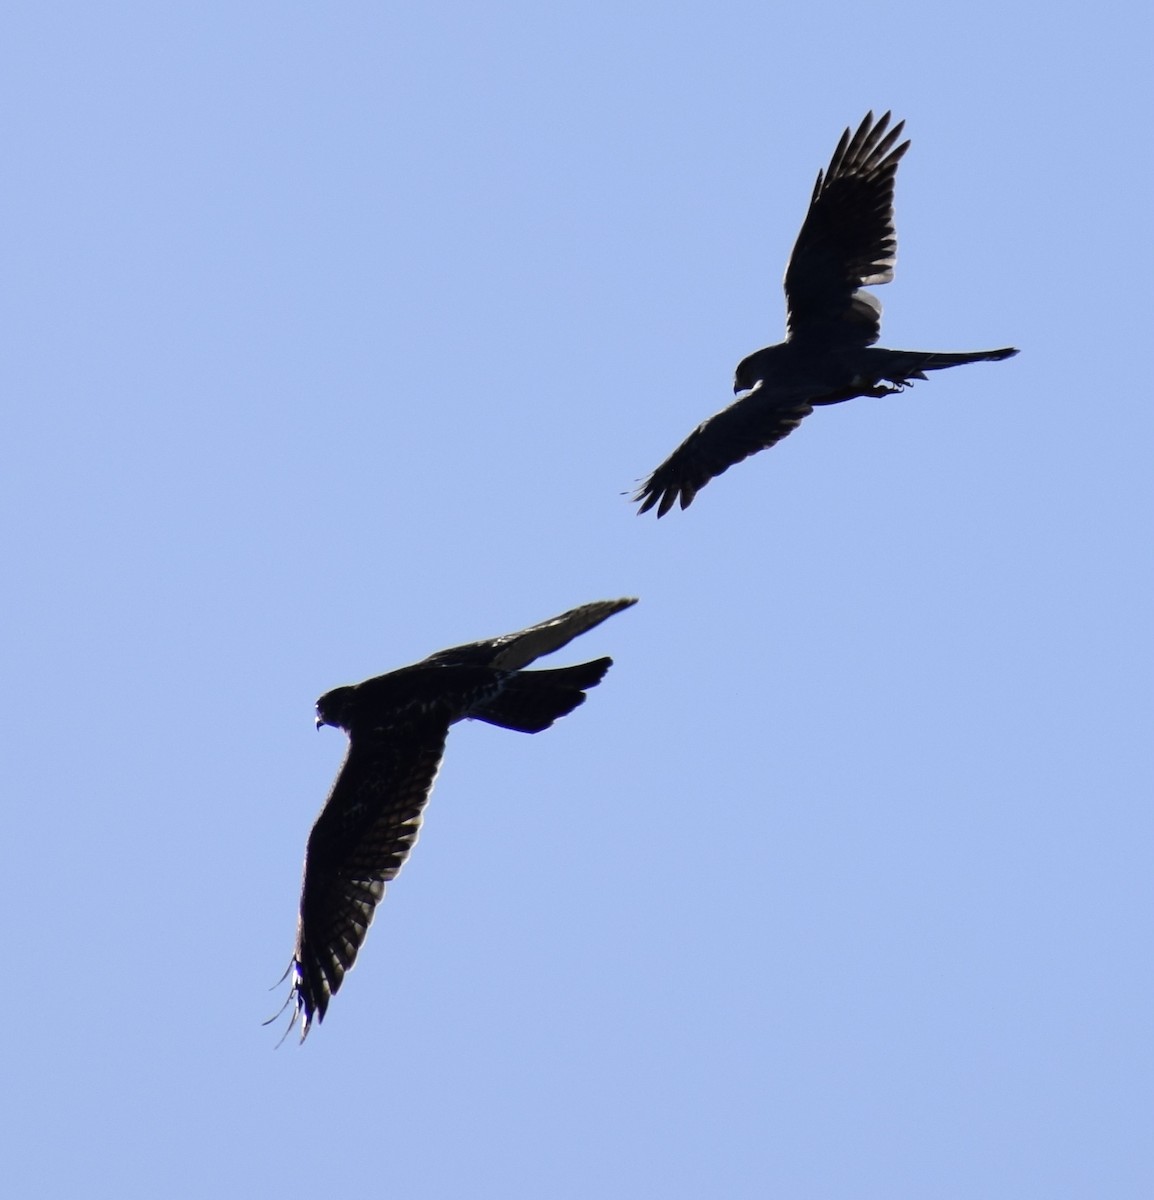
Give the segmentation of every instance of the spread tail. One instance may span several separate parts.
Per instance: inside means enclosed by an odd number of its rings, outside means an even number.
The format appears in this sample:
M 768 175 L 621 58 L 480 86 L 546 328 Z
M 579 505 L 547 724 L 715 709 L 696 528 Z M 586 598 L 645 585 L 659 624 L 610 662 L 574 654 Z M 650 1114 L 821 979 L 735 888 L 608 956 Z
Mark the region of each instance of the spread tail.
M 469 717 L 505 728 L 528 733 L 536 733 L 548 728 L 559 718 L 566 715 L 585 701 L 585 691 L 597 685 L 604 676 L 612 662 L 611 658 L 605 657 L 590 662 L 560 669 L 520 671 L 506 682 L 499 694 L 488 701 L 471 709 Z

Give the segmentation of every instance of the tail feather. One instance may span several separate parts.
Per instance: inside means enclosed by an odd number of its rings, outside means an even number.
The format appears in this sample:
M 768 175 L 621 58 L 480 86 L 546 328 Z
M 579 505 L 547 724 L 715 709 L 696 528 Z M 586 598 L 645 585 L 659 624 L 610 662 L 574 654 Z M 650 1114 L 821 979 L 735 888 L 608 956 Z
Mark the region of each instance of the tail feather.
M 899 385 L 917 379 L 925 379 L 925 372 L 985 361 L 1002 361 L 1020 353 L 1017 348 L 1008 347 L 999 349 L 971 352 L 933 352 L 881 351 L 888 356 L 881 377 Z
M 471 710 L 469 716 L 501 727 L 527 733 L 536 733 L 548 728 L 559 718 L 568 714 L 585 701 L 585 691 L 597 685 L 604 676 L 612 662 L 611 658 L 605 657 L 590 662 L 560 669 L 521 671 L 508 680 L 497 696 Z

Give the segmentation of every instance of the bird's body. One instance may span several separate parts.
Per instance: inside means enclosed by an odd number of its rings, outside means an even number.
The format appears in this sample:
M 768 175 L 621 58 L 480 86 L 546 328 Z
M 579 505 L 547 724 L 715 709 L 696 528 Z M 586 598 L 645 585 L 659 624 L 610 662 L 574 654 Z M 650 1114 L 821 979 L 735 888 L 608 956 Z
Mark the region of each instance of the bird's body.
M 555 670 L 523 670 L 533 659 L 556 650 L 635 601 L 625 599 L 591 603 L 515 634 L 445 650 L 411 666 L 324 694 L 317 703 L 317 725 L 339 726 L 350 736 L 347 757 L 308 839 L 290 994 L 304 1039 L 314 1018 L 319 1021 L 357 956 L 384 890 L 400 869 L 417 839 L 422 814 L 440 764 L 449 727 L 467 717 L 523 732 L 539 732 L 580 705 L 612 664 L 609 657 Z
M 882 305 L 863 287 L 890 282 L 896 258 L 893 193 L 896 169 L 910 142 L 898 143 L 903 122 L 888 132 L 889 112 L 875 122 L 871 112 L 853 134 L 847 128 L 825 172 L 819 172 L 810 206 L 790 259 L 784 281 L 788 311 L 787 341 L 755 351 L 739 363 L 735 373 L 734 393 L 748 393 L 698 427 L 649 478 L 636 495 L 642 514 L 656 505 L 660 518 L 678 501 L 684 509 L 704 485 L 732 465 L 786 437 L 814 408 L 864 396 L 879 397 L 899 391 L 930 371 L 981 361 L 997 361 L 1018 353 L 1014 348 L 969 352 L 892 351 L 877 346 Z

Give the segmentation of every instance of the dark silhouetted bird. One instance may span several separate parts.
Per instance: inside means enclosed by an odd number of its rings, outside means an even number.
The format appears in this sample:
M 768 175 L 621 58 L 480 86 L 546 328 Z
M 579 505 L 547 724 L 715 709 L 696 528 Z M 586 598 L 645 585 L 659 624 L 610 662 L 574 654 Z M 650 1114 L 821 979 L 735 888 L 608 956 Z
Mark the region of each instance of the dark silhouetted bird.
M 525 671 L 533 660 L 557 650 L 637 600 L 628 598 L 584 605 L 521 632 L 444 650 L 422 661 L 352 686 L 338 687 L 318 699 L 316 724 L 340 727 L 350 736 L 346 759 L 308 839 L 289 1001 L 295 1005 L 293 1024 L 299 1017 L 303 1041 L 315 1017 L 319 1022 L 358 954 L 387 883 L 394 879 L 417 840 L 422 814 L 439 767 L 450 725 L 467 717 L 526 733 L 540 732 L 584 702 L 586 691 L 599 683 L 613 661 L 607 657 L 561 669 Z
M 817 406 L 839 403 L 860 396 L 879 397 L 895 393 L 934 370 L 981 361 L 1003 360 L 1019 352 L 1013 348 L 971 352 L 896 351 L 873 346 L 879 336 L 881 304 L 862 288 L 892 281 L 896 256 L 893 197 L 896 169 L 910 142 L 898 142 L 905 122 L 887 132 L 889 112 L 875 122 L 870 112 L 853 134 L 846 128 L 825 172 L 819 171 L 810 204 L 786 271 L 787 341 L 752 353 L 736 367 L 734 393 L 749 392 L 698 427 L 649 478 L 634 497 L 643 513 L 656 505 L 660 518 L 679 500 L 684 509 L 706 483 L 743 459 L 782 440 Z

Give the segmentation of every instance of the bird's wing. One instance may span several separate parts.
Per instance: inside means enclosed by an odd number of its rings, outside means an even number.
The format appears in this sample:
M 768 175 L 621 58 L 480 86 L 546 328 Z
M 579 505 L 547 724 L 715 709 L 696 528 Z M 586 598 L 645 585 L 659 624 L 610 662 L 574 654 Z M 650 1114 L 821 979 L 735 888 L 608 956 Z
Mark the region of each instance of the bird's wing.
M 662 517 L 679 499 L 681 508 L 687 508 L 701 487 L 733 465 L 760 450 L 770 447 L 793 431 L 804 417 L 814 411 L 806 399 L 795 391 L 787 396 L 772 397 L 763 384 L 699 426 L 651 475 L 633 498 L 640 503 L 639 515 L 658 505 L 657 516 Z
M 426 665 L 449 666 L 479 664 L 505 671 L 516 671 L 526 666 L 539 657 L 556 651 L 616 613 L 636 603 L 635 597 L 589 603 L 523 630 L 496 638 L 443 650 L 424 661 Z
M 351 737 L 347 758 L 308 839 L 293 972 L 293 996 L 304 1039 L 314 1017 L 320 1020 L 358 954 L 386 885 L 397 875 L 417 839 L 423 812 L 443 755 L 448 726 L 444 720 L 379 728 Z
M 897 165 L 909 146 L 909 140 L 896 145 L 905 124 L 901 121 L 888 132 L 889 111 L 875 122 L 871 111 L 853 134 L 846 128 L 825 172 L 819 172 L 811 202 L 786 270 L 784 284 L 787 301 L 790 340 L 814 339 L 827 347 L 872 345 L 879 336 L 881 304 L 861 288 L 889 282 L 893 277 L 897 245 L 892 206 Z

